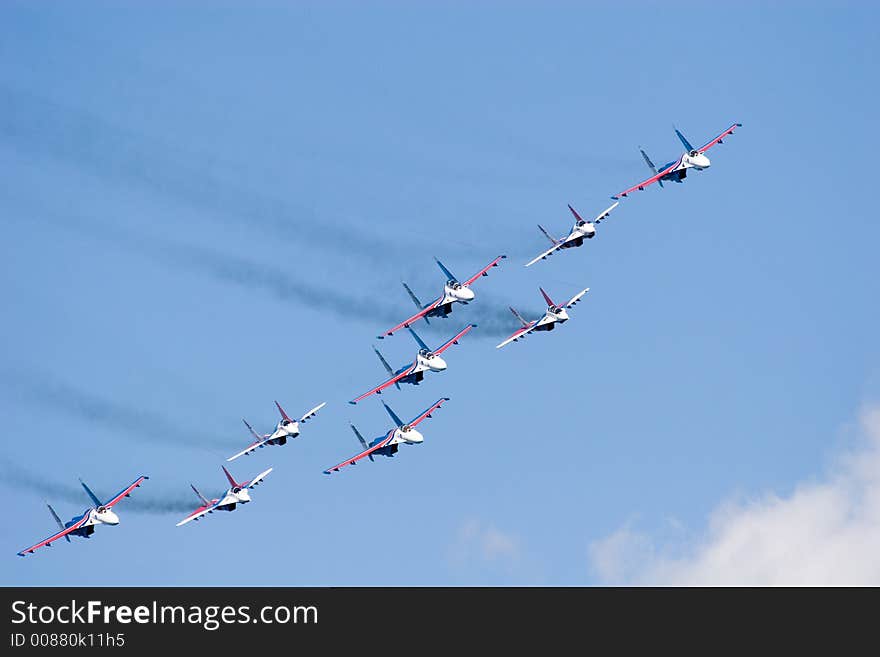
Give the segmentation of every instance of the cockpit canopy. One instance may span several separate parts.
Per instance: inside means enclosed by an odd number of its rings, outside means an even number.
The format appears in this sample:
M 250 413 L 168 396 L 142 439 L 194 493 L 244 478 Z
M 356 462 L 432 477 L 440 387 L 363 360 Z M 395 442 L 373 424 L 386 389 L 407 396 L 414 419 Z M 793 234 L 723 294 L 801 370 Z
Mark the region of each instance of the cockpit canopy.
M 409 425 L 407 424 L 400 427 L 400 430 L 405 433 L 410 431 L 413 428 Z
M 695 157 L 700 153 L 695 148 L 688 153 L 690 157 Z
M 557 306 L 553 306 L 549 309 L 552 313 L 557 314 L 561 313 L 563 309 Z
M 433 358 L 434 357 L 434 353 L 426 349 L 423 348 L 418 351 L 419 355 L 427 359 Z
M 453 290 L 457 290 L 461 288 L 462 287 L 461 283 L 458 282 L 453 280 L 449 280 L 448 282 L 447 280 L 447 286 Z

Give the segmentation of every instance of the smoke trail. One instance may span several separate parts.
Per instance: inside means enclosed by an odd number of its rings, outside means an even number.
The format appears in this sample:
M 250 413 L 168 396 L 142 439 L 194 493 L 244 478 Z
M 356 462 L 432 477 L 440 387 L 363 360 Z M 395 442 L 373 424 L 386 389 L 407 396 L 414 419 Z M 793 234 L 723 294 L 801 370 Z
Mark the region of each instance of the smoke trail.
M 54 501 L 63 501 L 77 506 L 76 513 L 94 504 L 81 486 L 46 480 L 35 473 L 5 460 L 0 460 L 0 483 L 15 488 L 27 490 L 41 496 L 50 504 Z M 124 511 L 149 514 L 184 513 L 193 510 L 198 504 L 189 496 L 154 490 L 152 482 L 148 480 L 133 492 L 130 497 L 119 503 L 124 506 Z M 100 490 L 91 485 L 89 486 L 103 502 L 130 482 L 120 482 L 119 487 L 110 491 Z
M 232 256 L 212 253 L 199 247 L 176 245 L 169 245 L 155 252 L 162 257 L 166 257 L 174 250 L 179 257 L 174 258 L 173 264 L 205 272 L 223 281 L 263 291 L 273 295 L 283 301 L 298 301 L 311 307 L 329 311 L 340 316 L 359 319 L 370 319 L 392 325 L 403 320 L 412 313 L 412 307 L 404 306 L 405 298 L 401 287 L 402 304 L 395 306 L 363 297 L 355 297 L 331 288 L 322 287 L 293 277 L 286 272 Z M 506 307 L 496 305 L 487 299 L 480 299 L 467 306 L 467 313 L 479 327 L 478 335 L 492 337 L 504 334 L 511 325 L 511 314 Z M 420 330 L 439 335 L 448 334 L 451 329 L 446 322 L 431 319 L 429 325 L 420 320 Z
M 222 282 L 266 293 L 286 302 L 292 301 L 302 303 L 313 309 L 328 311 L 340 317 L 374 321 L 382 324 L 394 325 L 410 315 L 412 306 L 407 306 L 405 293 L 402 286 L 399 291 L 400 304 L 393 304 L 381 299 L 354 296 L 335 288 L 326 287 L 296 276 L 289 271 L 198 246 L 179 243 L 141 233 L 136 233 L 105 222 L 99 222 L 79 216 L 57 217 L 47 211 L 31 218 L 43 220 L 61 229 L 87 234 L 92 238 L 104 242 L 162 264 L 212 277 Z M 502 335 L 510 324 L 506 308 L 481 299 L 468 307 L 476 309 L 474 323 L 483 323 L 478 334 L 488 338 Z M 422 331 L 442 336 L 450 331 L 441 320 L 429 323 L 420 322 Z
M 55 411 L 60 411 L 90 423 L 97 424 L 129 437 L 136 436 L 148 441 L 197 448 L 236 447 L 242 443 L 231 438 L 224 439 L 217 435 L 181 428 L 162 415 L 146 410 L 129 406 L 45 377 L 16 372 L 4 376 L 7 386 L 22 395 L 30 403 L 37 406 L 49 406 Z
M 0 134 L 8 144 L 83 169 L 101 177 L 144 189 L 149 192 L 169 197 L 228 223 L 259 227 L 272 233 L 274 237 L 296 244 L 332 251 L 378 263 L 387 263 L 389 253 L 401 253 L 413 247 L 397 239 L 390 240 L 365 232 L 347 221 L 345 228 L 346 239 L 340 240 L 335 222 L 321 220 L 312 209 L 241 187 L 233 181 L 211 178 L 205 169 L 204 158 L 121 129 L 93 114 L 72 108 L 17 90 L 0 86 Z

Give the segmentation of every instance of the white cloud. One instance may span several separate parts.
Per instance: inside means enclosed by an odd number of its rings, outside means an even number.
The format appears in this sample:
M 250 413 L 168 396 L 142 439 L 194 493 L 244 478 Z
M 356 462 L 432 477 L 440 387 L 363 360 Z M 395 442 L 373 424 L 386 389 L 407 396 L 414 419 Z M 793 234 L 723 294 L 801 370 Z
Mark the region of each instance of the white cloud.
M 680 585 L 880 585 L 880 406 L 865 409 L 861 417 L 862 440 L 859 448 L 842 456 L 831 473 L 816 481 L 801 484 L 788 496 L 769 493 L 747 502 L 725 502 L 712 512 L 706 531 L 689 545 L 672 551 L 659 549 L 652 538 L 625 527 L 590 545 L 590 565 L 602 581 L 615 584 Z
M 487 523 L 475 519 L 471 519 L 464 522 L 460 527 L 451 549 L 451 559 L 455 565 L 461 566 L 476 562 L 481 562 L 485 564 L 498 564 L 510 566 L 518 562 L 521 555 L 520 545 L 517 538 L 496 528 L 493 524 Z

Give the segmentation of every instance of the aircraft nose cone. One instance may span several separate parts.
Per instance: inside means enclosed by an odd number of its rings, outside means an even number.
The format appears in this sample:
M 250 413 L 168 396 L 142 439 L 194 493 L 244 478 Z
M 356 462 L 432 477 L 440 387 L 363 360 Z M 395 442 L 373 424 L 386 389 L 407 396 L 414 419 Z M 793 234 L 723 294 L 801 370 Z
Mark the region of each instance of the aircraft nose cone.
M 469 301 L 473 300 L 475 296 L 474 292 L 468 288 L 462 288 L 460 291 L 462 299 Z
M 415 429 L 411 429 L 408 433 L 406 437 L 407 441 L 414 443 L 423 443 L 423 435 Z
M 430 361 L 430 366 L 433 370 L 438 371 L 442 371 L 447 369 L 447 364 L 443 358 L 436 356 Z
M 104 522 L 111 525 L 118 525 L 120 521 L 117 515 L 114 512 L 107 510 L 104 515 Z

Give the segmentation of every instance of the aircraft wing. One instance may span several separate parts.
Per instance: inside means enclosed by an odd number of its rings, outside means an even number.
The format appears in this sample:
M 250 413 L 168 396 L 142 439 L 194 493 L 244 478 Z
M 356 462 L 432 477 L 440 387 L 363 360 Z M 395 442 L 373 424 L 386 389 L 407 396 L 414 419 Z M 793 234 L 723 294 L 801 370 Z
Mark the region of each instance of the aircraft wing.
M 548 249 L 530 261 L 525 265 L 526 267 L 530 266 L 538 261 L 546 258 L 551 255 L 557 250 L 565 243 L 566 239 L 561 239 L 555 243 L 552 247 Z
M 409 422 L 409 426 L 414 427 L 418 425 L 422 421 L 427 418 L 430 418 L 433 411 L 440 407 L 444 402 L 449 401 L 449 398 L 442 398 L 437 401 L 431 406 L 427 409 L 418 415 Z
M 354 404 L 374 394 L 380 394 L 381 391 L 397 383 L 412 372 L 413 366 L 411 365 L 378 386 L 362 394 L 349 402 L 349 403 Z
M 639 183 L 616 195 L 611 197 L 612 199 L 617 200 L 620 198 L 625 197 L 630 193 L 637 190 L 642 191 L 648 186 L 656 182 L 672 171 L 679 162 L 677 159 L 676 161 L 649 178 Z
M 179 527 L 193 520 L 196 520 L 213 511 L 217 506 L 219 499 L 213 499 L 210 504 L 200 506 L 185 518 L 175 525 Z
M 254 451 L 266 443 L 267 438 L 265 438 L 254 442 L 249 445 L 243 450 L 232 456 L 227 459 L 227 462 L 233 461 L 243 455 L 246 455 Z
M 79 519 L 70 526 L 47 538 L 17 553 L 20 556 L 26 556 L 27 554 L 31 554 L 37 549 L 44 546 L 49 546 L 55 541 L 64 537 L 78 529 L 86 522 L 89 516 L 89 513 L 84 513 Z
M 273 468 L 270 468 L 260 473 L 256 477 L 249 481 L 243 482 L 241 485 L 242 488 L 253 488 L 260 484 L 267 475 L 272 472 Z
M 403 322 L 388 330 L 378 337 L 380 339 L 391 335 L 396 331 L 408 326 L 419 319 L 423 318 L 429 312 L 439 306 L 443 298 L 442 296 L 426 306 L 417 313 Z
M 537 326 L 539 320 L 534 320 L 527 325 L 519 329 L 513 334 L 495 347 L 497 348 L 501 348 L 509 343 L 525 337 L 529 333 Z
M 563 308 L 569 308 L 573 306 L 588 292 L 590 288 L 586 288 L 577 294 L 574 297 L 564 304 Z
M 455 336 L 433 351 L 433 353 L 438 355 L 441 354 L 450 347 L 458 343 L 458 340 L 474 328 L 476 327 L 476 324 L 470 324 L 467 326 Z
M 613 204 L 597 216 L 593 221 L 594 224 L 598 224 L 610 215 L 611 211 L 615 209 L 619 205 L 619 201 Z
M 463 282 L 462 283 L 463 286 L 468 286 L 478 279 L 481 276 L 488 276 L 488 270 L 494 267 L 498 266 L 499 260 L 506 258 L 506 255 L 499 255 L 490 263 L 470 278 Z
M 702 153 L 706 151 L 710 148 L 719 143 L 723 143 L 723 138 L 733 133 L 736 127 L 741 127 L 742 124 L 738 123 L 734 123 L 728 128 L 723 132 L 713 139 L 698 149 L 699 152 Z
M 300 418 L 299 423 L 305 423 L 309 419 L 310 419 L 316 415 L 318 411 L 326 405 L 326 402 L 322 402 L 322 403 L 310 410 Z
M 130 493 L 136 488 L 140 486 L 143 481 L 149 478 L 148 476 L 140 476 L 140 477 L 115 495 L 102 505 L 110 509 L 126 497 L 130 496 Z
M 323 471 L 323 473 L 328 475 L 347 465 L 354 465 L 358 461 L 369 456 L 374 452 L 388 445 L 388 444 L 396 433 L 392 430 L 387 434 L 385 438 L 356 455 L 339 463 L 336 465 Z
M 243 455 L 246 455 L 265 445 L 271 434 L 258 434 L 244 418 L 243 422 L 251 434 L 256 440 L 250 444 L 243 450 L 227 459 L 227 462 L 232 461 Z

